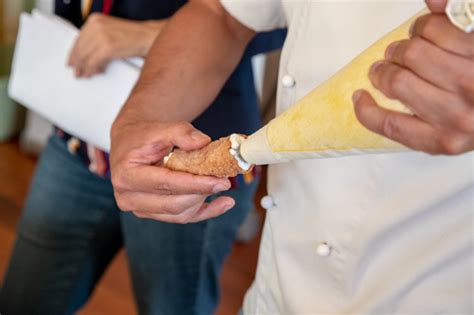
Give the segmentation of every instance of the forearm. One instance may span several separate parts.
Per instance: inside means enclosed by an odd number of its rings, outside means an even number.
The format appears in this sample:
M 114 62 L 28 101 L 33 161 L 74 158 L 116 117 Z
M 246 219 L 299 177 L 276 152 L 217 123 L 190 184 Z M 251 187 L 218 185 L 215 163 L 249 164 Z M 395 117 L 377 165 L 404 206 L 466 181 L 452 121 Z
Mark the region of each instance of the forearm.
M 192 121 L 208 107 L 238 63 L 248 42 L 253 37 L 254 33 L 240 24 L 226 13 L 218 2 L 209 4 L 202 1 L 195 1 L 189 3 L 170 19 L 153 45 L 150 51 L 139 81 L 114 124 L 114 128 L 132 119 L 167 122 L 174 121 Z

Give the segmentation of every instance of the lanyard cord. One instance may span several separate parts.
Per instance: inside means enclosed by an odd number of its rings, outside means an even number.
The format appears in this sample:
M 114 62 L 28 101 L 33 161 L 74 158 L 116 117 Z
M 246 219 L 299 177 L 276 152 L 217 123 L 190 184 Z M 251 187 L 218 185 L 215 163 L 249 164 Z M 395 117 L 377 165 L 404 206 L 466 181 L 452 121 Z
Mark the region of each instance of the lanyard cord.
M 91 10 L 92 6 L 93 0 L 81 0 L 83 1 L 82 10 L 82 17 L 85 19 L 89 14 Z
M 103 0 L 103 12 L 105 15 L 109 15 L 111 11 L 112 5 L 113 0 Z
M 84 3 L 82 12 L 83 18 L 85 18 L 89 15 L 92 8 L 93 0 L 81 0 L 85 2 L 82 3 Z M 102 11 L 103 14 L 108 15 L 110 14 L 113 2 L 113 0 L 103 0 L 103 4 Z

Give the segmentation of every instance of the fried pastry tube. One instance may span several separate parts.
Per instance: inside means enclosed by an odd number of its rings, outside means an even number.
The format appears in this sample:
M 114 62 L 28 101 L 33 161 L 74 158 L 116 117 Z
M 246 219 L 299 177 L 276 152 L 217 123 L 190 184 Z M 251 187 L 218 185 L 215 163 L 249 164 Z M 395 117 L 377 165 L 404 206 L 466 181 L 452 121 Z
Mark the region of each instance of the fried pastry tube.
M 233 134 L 233 135 L 214 141 L 201 149 L 193 151 L 185 151 L 176 149 L 165 158 L 164 162 L 164 166 L 172 170 L 186 172 L 198 175 L 206 175 L 220 177 L 233 177 L 250 171 L 253 167 L 241 159 L 239 151 L 241 142 L 246 138 L 242 135 Z

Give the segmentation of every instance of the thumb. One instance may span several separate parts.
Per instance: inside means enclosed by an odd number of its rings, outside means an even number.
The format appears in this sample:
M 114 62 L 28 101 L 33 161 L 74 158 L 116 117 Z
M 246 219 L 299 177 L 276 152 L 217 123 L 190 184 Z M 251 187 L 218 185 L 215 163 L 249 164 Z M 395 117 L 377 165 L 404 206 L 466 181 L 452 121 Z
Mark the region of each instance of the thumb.
M 211 140 L 211 138 L 200 131 L 196 129 L 189 123 L 182 122 L 184 123 L 176 123 L 171 125 L 167 133 L 169 137 L 169 141 L 175 146 L 185 151 L 196 150 L 201 148 L 208 144 Z
M 444 13 L 446 8 L 447 0 L 425 0 L 426 3 L 428 7 L 432 13 Z

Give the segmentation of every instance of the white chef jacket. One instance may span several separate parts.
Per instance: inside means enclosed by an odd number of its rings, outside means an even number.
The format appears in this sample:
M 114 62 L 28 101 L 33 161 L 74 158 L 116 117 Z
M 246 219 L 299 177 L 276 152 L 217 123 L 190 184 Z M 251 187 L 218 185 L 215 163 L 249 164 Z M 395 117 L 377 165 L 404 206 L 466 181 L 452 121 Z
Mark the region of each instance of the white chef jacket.
M 268 210 L 260 250 L 256 278 L 244 301 L 244 314 L 473 314 L 473 157 L 472 153 L 454 157 L 436 157 L 418 152 L 364 155 L 293 162 L 269 167 L 268 195 L 263 202 Z M 350 1 L 346 0 L 220 0 L 230 14 L 252 29 L 262 31 L 288 26 L 288 36 L 283 49 L 279 76 L 281 84 L 278 89 L 277 112 L 280 113 L 334 73 L 377 39 L 425 7 L 423 1 L 385 0 Z

